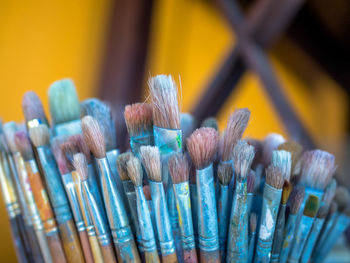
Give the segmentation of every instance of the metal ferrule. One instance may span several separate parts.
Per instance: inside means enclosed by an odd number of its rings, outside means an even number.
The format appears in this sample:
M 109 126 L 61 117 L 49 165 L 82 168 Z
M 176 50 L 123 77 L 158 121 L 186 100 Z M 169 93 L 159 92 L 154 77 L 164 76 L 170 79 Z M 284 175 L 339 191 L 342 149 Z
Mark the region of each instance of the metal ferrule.
M 76 120 L 75 120 L 58 124 L 53 126 L 53 131 L 55 136 L 69 136 L 82 133 L 81 122 L 81 121 L 82 120 L 78 119 Z
M 154 233 L 153 230 L 151 219 L 147 202 L 144 195 L 142 186 L 137 186 L 139 187 L 135 187 L 135 193 L 137 200 L 136 204 L 138 213 L 138 218 L 139 222 L 140 230 L 142 237 L 143 250 L 146 252 L 150 252 L 155 251 L 157 250 Z
M 228 220 L 229 216 L 228 213 L 229 203 L 228 205 L 229 199 L 229 186 L 218 183 L 219 192 L 217 204 L 218 216 L 218 225 L 220 225 L 219 232 L 219 243 L 221 254 L 222 255 L 224 255 L 226 250 L 227 233 L 228 225 Z
M 102 158 L 100 159 L 96 158 L 97 164 L 99 168 L 101 184 L 104 202 L 106 211 L 114 242 L 117 244 L 130 241 L 133 237 L 131 229 L 128 221 L 128 217 L 125 210 L 124 205 L 120 196 L 119 192 L 113 179 L 107 158 Z
M 82 189 L 84 197 L 84 198 L 87 202 L 89 214 L 93 222 L 97 236 L 98 239 L 101 246 L 106 246 L 110 245 L 110 241 L 109 230 L 104 221 L 100 212 L 100 208 L 91 192 L 87 181 L 82 181 Z
M 175 245 L 171 227 L 170 222 L 166 201 L 165 194 L 162 182 L 149 181 L 152 199 L 153 206 L 155 213 L 159 240 L 161 249 L 162 255 L 166 255 L 171 254 L 175 252 Z
M 183 183 L 174 184 L 173 186 L 175 194 L 177 207 L 179 218 L 179 223 L 181 231 L 182 246 L 184 250 L 191 250 L 195 248 L 195 244 L 193 227 L 192 220 L 191 206 L 190 195 L 189 182 L 181 182 Z
M 307 263 L 311 257 L 312 252 L 320 232 L 325 221 L 325 218 L 316 218 L 314 222 L 309 235 L 306 243 L 304 247 L 300 261 L 300 263 Z
M 279 259 L 280 259 L 279 263 L 283 263 L 287 262 L 292 243 L 292 242 L 294 238 L 294 234 L 296 227 L 296 223 L 298 215 L 296 214 L 290 214 L 288 217 L 288 219 L 285 227 L 284 238 L 282 248 Z
M 247 201 L 247 180 L 240 181 L 236 180 L 236 189 L 233 200 L 230 219 L 229 226 L 228 242 L 227 251 L 227 262 L 247 262 L 248 256 L 248 224 Z
M 249 215 L 251 211 L 252 205 L 254 198 L 254 193 L 247 193 L 247 211 L 248 215 Z
M 154 143 L 154 138 L 152 133 L 146 132 L 138 136 L 130 137 L 130 146 L 132 151 L 135 155 L 135 156 L 139 157 L 140 152 L 140 148 L 143 146 L 153 145 Z
M 80 209 L 78 196 L 77 192 L 75 188 L 75 183 L 73 179 L 72 173 L 66 173 L 68 174 L 61 175 L 64 186 L 69 200 L 70 206 L 71 207 L 74 219 L 78 232 L 86 231 L 85 230 L 85 224 L 83 218 L 82 213 Z
M 196 170 L 197 191 L 198 199 L 198 228 L 199 248 L 204 251 L 214 251 L 219 249 L 218 230 L 217 217 L 217 213 L 215 195 L 215 189 L 213 175 L 213 168 L 212 164 L 207 167 L 200 170 Z
M 72 218 L 72 216 L 69 205 L 59 172 L 51 150 L 48 145 L 37 147 L 37 150 L 43 172 L 43 176 L 45 180 L 48 192 L 50 199 L 56 218 L 58 224 L 64 223 Z
M 258 241 L 257 245 L 256 252 L 255 262 L 266 262 L 270 260 L 270 255 L 272 247 L 272 243 L 276 224 L 276 220 L 281 199 L 282 189 L 277 189 L 273 187 L 266 183 L 265 183 L 263 195 L 263 199 L 261 217 L 260 227 L 258 237 Z
M 190 191 L 191 203 L 193 223 L 193 227 L 195 240 L 196 247 L 199 247 L 198 232 L 198 220 L 199 222 L 198 213 L 198 202 L 197 185 L 195 184 L 190 184 Z

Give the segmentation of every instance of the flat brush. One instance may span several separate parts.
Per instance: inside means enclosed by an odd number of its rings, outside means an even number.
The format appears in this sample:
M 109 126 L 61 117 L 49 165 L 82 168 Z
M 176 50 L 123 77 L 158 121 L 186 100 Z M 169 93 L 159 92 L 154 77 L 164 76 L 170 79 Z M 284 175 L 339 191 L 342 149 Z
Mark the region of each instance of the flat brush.
M 184 263 L 195 263 L 198 261 L 196 252 L 194 235 L 192 219 L 191 206 L 189 182 L 189 166 L 187 158 L 184 154 L 177 153 L 172 156 L 169 161 L 169 168 L 170 174 L 172 178 L 173 185 L 178 211 L 180 227 L 181 231 L 182 243 L 184 254 Z
M 282 150 L 290 152 L 292 165 L 291 166 L 291 180 L 290 180 L 293 185 L 297 184 L 300 178 L 299 179 L 300 171 L 300 158 L 302 154 L 302 150 L 303 150 L 302 146 L 296 142 L 292 141 L 286 141 L 278 146 L 278 150 Z
M 56 164 L 53 153 L 50 146 L 50 135 L 48 127 L 41 123 L 40 125 L 29 129 L 30 138 L 37 151 L 41 166 L 43 171 L 43 175 L 50 199 L 56 218 L 61 237 L 63 248 L 68 262 L 84 262 L 84 259 L 78 236 L 70 208 L 68 199 L 66 195 L 57 164 Z
M 155 234 L 153 230 L 150 212 L 147 203 L 142 186 L 142 170 L 140 161 L 134 156 L 130 156 L 126 163 L 127 171 L 128 175 L 134 185 L 135 189 L 136 197 L 136 201 L 138 220 L 140 229 L 140 233 L 142 237 L 143 243 L 143 248 L 145 256 L 145 260 L 147 263 L 160 262 L 157 250 L 155 238 Z
M 143 146 L 140 148 L 140 152 L 142 163 L 148 175 L 152 199 L 153 206 L 156 212 L 155 217 L 156 215 L 157 231 L 161 249 L 162 259 L 163 262 L 177 262 L 177 256 L 175 248 L 175 244 L 170 222 L 169 214 L 166 200 L 165 193 L 162 181 L 161 164 L 159 149 L 154 146 Z
M 97 122 L 92 116 L 85 116 L 82 120 L 82 127 L 85 140 L 91 151 L 95 157 L 99 172 L 100 172 L 101 187 L 106 211 L 116 250 L 118 261 L 125 262 L 140 262 L 140 258 L 136 246 L 129 223 L 125 208 L 115 182 L 113 179 L 109 163 L 106 157 L 105 141 L 103 135 Z
M 38 96 L 35 92 L 31 91 L 24 93 L 22 100 L 22 108 L 25 119 L 27 129 L 28 129 L 32 127 L 36 127 L 41 124 L 44 124 L 49 125 L 42 103 Z
M 220 262 L 219 241 L 218 233 L 217 214 L 214 183 L 213 172 L 213 161 L 216 155 L 218 144 L 218 132 L 212 128 L 201 128 L 194 131 L 192 135 L 187 140 L 187 148 L 195 166 L 196 170 L 196 176 L 198 200 L 198 231 L 200 255 L 200 262 L 207 262 L 211 263 L 216 262 Z
M 104 223 L 104 221 L 100 209 L 101 209 L 94 197 L 91 191 L 87 180 L 88 176 L 87 165 L 85 156 L 81 153 L 79 153 L 74 155 L 74 161 L 73 159 L 74 166 L 81 179 L 82 189 L 84 198 L 87 202 L 86 203 L 88 207 L 89 214 L 93 222 L 99 243 L 100 245 L 103 262 L 117 262 L 113 249 L 110 236 L 108 227 Z

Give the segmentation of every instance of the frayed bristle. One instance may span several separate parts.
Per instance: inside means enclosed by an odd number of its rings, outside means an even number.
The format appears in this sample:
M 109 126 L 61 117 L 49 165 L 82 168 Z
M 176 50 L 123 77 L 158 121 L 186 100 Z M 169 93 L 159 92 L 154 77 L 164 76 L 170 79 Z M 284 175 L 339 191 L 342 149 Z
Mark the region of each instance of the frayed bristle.
M 140 152 L 142 163 L 146 171 L 149 178 L 153 181 L 160 182 L 162 181 L 161 164 L 160 155 L 158 147 L 154 146 L 143 146 L 140 148 Z
M 126 152 L 124 153 L 119 155 L 116 162 L 117 166 L 118 173 L 122 181 L 130 180 L 129 175 L 128 177 L 127 167 L 127 163 L 133 155 L 131 152 Z
M 233 175 L 233 170 L 232 163 L 230 162 L 220 162 L 217 169 L 217 173 L 218 179 L 221 185 L 225 185 L 223 186 L 229 185 Z
M 281 171 L 284 179 L 289 181 L 291 173 L 291 167 L 292 163 L 291 154 L 290 152 L 283 150 L 276 150 L 272 152 L 272 159 L 271 161 L 272 165 L 278 167 Z
M 343 212 L 347 205 L 349 204 L 350 200 L 350 195 L 348 189 L 342 186 L 339 186 L 336 190 L 335 197 L 334 195 L 334 200 L 336 201 L 338 206 L 338 210 L 339 212 Z
M 209 117 L 207 118 L 202 122 L 200 127 L 207 127 L 212 128 L 218 131 L 219 130 L 218 127 L 218 123 L 216 118 L 214 117 Z
M 282 204 L 286 204 L 292 191 L 292 185 L 289 181 L 285 180 L 284 182 L 282 196 L 281 202 Z
M 15 142 L 19 151 L 21 154 L 24 160 L 25 161 L 29 161 L 34 159 L 34 156 L 32 148 L 28 135 L 25 131 L 19 131 L 15 133 Z
M 139 159 L 134 156 L 131 156 L 129 160 L 127 162 L 127 169 L 128 175 L 131 180 L 135 186 L 142 186 L 142 179 L 143 177 L 141 164 L 139 160 Z
M 215 129 L 211 128 L 200 128 L 195 130 L 192 134 L 187 140 L 187 148 L 193 162 L 197 170 L 203 169 L 211 164 L 216 156 L 218 144 L 218 140 L 219 138 L 218 133 Z
M 271 163 L 272 153 L 272 152 L 278 148 L 278 146 L 285 142 L 285 140 L 283 136 L 275 133 L 271 133 L 266 136 L 263 142 L 263 149 L 262 162 L 266 168 Z
M 250 170 L 251 164 L 254 158 L 254 147 L 250 145 L 245 141 L 243 140 L 239 140 L 235 146 L 233 152 L 233 156 L 235 175 L 237 176 L 236 179 L 240 181 L 246 179 L 247 175 Z
M 247 176 L 247 192 L 250 193 L 254 193 L 255 189 L 255 178 L 256 180 L 255 172 L 252 170 L 250 170 L 249 174 Z
M 48 145 L 50 144 L 50 132 L 48 127 L 44 124 L 40 124 L 40 125 L 35 127 L 29 128 L 29 136 L 34 146 L 37 147 Z
M 63 150 L 62 152 L 61 146 L 63 142 L 63 140 L 57 137 L 53 139 L 51 143 L 51 148 L 57 164 L 60 172 L 62 176 L 63 175 L 66 174 L 72 171 L 72 167 L 67 159 L 64 155 Z
M 15 122 L 11 121 L 12 122 L 8 122 L 3 125 L 3 129 L 6 141 L 10 151 L 13 154 L 17 152 L 18 152 L 17 146 L 15 142 L 15 134 L 18 130 L 17 124 Z
M 302 162 L 300 183 L 308 187 L 323 190 L 327 185 L 334 174 L 335 170 L 336 170 L 335 159 L 333 155 L 327 152 L 319 150 L 314 150 L 312 151 L 305 152 L 302 158 Z
M 73 156 L 73 165 L 76 171 L 79 175 L 82 181 L 83 181 L 87 180 L 88 176 L 88 168 L 85 156 L 81 153 L 78 153 Z
M 333 199 L 334 198 L 337 186 L 336 178 L 335 180 L 334 177 L 328 185 L 323 196 L 323 197 L 322 201 L 326 204 L 330 205 L 330 204 Z
M 309 195 L 307 200 L 305 206 L 303 213 L 306 216 L 313 218 L 315 217 L 318 211 L 319 205 L 319 200 L 317 196 L 313 195 Z
M 106 149 L 106 151 L 110 151 L 117 148 L 117 141 L 115 123 L 111 109 L 111 107 L 106 103 L 96 98 L 92 98 L 86 100 L 81 103 L 82 109 L 82 116 L 90 116 L 94 118 L 98 123 L 101 131 L 103 135 Z
M 83 153 L 86 159 L 88 164 L 91 164 L 92 161 L 90 149 L 85 141 L 84 136 L 81 134 L 76 134 L 74 135 L 73 135 L 68 138 L 68 142 L 70 142 L 77 150 L 77 152 L 79 152 Z
M 55 82 L 51 85 L 48 92 L 50 112 L 53 120 L 54 124 L 58 124 L 80 119 L 80 106 L 79 101 L 75 87 L 73 81 L 69 79 L 63 79 Z
M 145 134 L 149 134 L 153 132 L 153 124 L 152 107 L 150 104 L 146 103 L 134 103 L 136 104 L 127 105 L 125 106 L 124 115 L 126 126 L 130 137 L 140 136 L 141 135 Z
M 256 232 L 257 220 L 257 215 L 255 213 L 251 213 L 249 220 L 250 229 L 250 233 L 254 233 Z
M 151 194 L 150 187 L 149 185 L 145 185 L 144 187 L 143 185 L 143 192 L 145 196 L 145 199 L 148 201 L 152 200 L 151 199 Z
M 176 85 L 172 77 L 165 75 L 159 75 L 154 77 L 149 80 L 149 85 L 153 111 L 153 121 L 156 126 L 163 128 L 176 129 L 180 129 L 180 115 L 178 103 L 178 97 Z
M 327 215 L 329 211 L 329 207 L 330 209 L 329 205 L 324 205 L 320 207 L 317 214 L 317 218 L 323 219 L 321 218 L 326 218 Z
M 26 121 L 30 121 L 34 119 L 44 120 L 46 121 L 47 120 L 42 103 L 38 96 L 35 92 L 31 91 L 24 93 L 24 95 L 22 101 L 22 108 L 24 116 Z
M 171 156 L 168 163 L 169 170 L 172 180 L 173 183 L 176 184 L 188 181 L 189 179 L 189 166 L 187 158 L 184 154 L 180 153 L 176 153 Z
M 299 143 L 292 141 L 287 141 L 278 146 L 278 150 L 283 150 L 287 151 L 291 153 L 291 160 L 292 164 L 291 171 L 292 169 L 292 174 L 296 174 L 300 172 L 298 171 L 297 167 L 297 164 L 301 156 L 303 148 L 302 147 Z
M 282 189 L 284 182 L 284 178 L 283 178 L 281 170 L 279 168 L 272 165 L 270 165 L 266 170 L 266 183 L 272 187 L 276 188 L 277 189 Z
M 106 156 L 105 141 L 102 133 L 98 123 L 93 117 L 89 116 L 85 116 L 82 120 L 82 128 L 85 141 L 87 144 L 90 150 L 96 158 L 100 159 L 105 157 Z
M 244 132 L 248 124 L 249 119 L 250 117 L 250 113 L 249 109 L 245 108 L 241 108 L 243 109 L 239 109 L 235 110 L 233 114 L 229 118 L 223 139 L 223 148 L 222 159 L 223 161 L 227 161 L 231 160 L 232 156 L 232 154 L 235 144 L 241 139 Z
M 74 171 L 73 162 L 74 155 L 80 152 L 76 145 L 67 140 L 59 145 L 63 155 L 66 160 L 66 164 L 69 171 Z
M 290 213 L 296 215 L 294 214 L 298 214 L 302 203 L 303 203 L 304 198 L 305 194 L 305 188 L 303 187 L 298 187 L 300 186 L 296 187 L 295 187 L 292 192 L 290 198 Z

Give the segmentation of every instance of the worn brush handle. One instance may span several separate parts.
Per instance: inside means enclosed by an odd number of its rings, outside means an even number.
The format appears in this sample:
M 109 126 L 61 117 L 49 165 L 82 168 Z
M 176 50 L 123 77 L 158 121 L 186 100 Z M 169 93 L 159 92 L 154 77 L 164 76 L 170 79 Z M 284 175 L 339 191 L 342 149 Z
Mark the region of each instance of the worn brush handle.
M 197 263 L 198 261 L 197 257 L 197 253 L 196 249 L 191 249 L 193 250 L 186 250 L 182 251 L 184 252 L 184 262 L 187 263 Z
M 93 259 L 95 263 L 104 263 L 102 252 L 96 236 L 89 236 L 89 241 L 93 257 Z
M 116 249 L 118 258 L 118 262 L 135 263 L 141 263 L 140 257 L 134 240 L 129 240 L 131 241 L 124 242 L 120 242 L 118 245 L 118 249 Z
M 177 255 L 176 253 L 171 253 L 173 254 L 163 255 L 162 256 L 162 262 L 165 263 L 176 263 L 178 262 Z
M 158 253 L 155 249 L 154 251 L 150 252 L 146 252 L 144 253 L 145 257 L 145 262 L 148 263 L 160 263 L 160 261 Z
M 59 224 L 60 235 L 62 240 L 63 246 L 64 251 L 68 262 L 75 263 L 84 263 L 84 258 L 83 254 L 79 240 L 79 237 L 76 230 L 75 225 L 72 219 L 65 222 L 66 223 Z
M 101 246 L 102 255 L 103 255 L 104 262 L 108 263 L 112 263 L 117 262 L 116 259 L 115 254 L 113 248 L 111 244 L 105 246 Z
M 201 250 L 200 253 L 200 262 L 203 263 L 220 263 L 220 255 L 219 250 L 211 251 L 205 251 Z
M 86 263 L 92 263 L 94 262 L 92 253 L 88 237 L 87 231 L 86 230 L 84 231 L 79 232 L 79 236 L 81 244 L 81 245 L 83 252 Z
M 27 263 L 28 261 L 21 237 L 20 229 L 19 224 L 22 224 L 23 219 L 18 219 L 22 217 L 20 214 L 15 217 L 10 219 L 11 231 L 12 237 L 14 242 L 17 258 L 20 263 Z
M 52 234 L 47 236 L 47 238 L 50 250 L 53 260 L 54 263 L 63 263 L 67 262 L 66 258 L 61 242 L 58 232 L 56 232 Z

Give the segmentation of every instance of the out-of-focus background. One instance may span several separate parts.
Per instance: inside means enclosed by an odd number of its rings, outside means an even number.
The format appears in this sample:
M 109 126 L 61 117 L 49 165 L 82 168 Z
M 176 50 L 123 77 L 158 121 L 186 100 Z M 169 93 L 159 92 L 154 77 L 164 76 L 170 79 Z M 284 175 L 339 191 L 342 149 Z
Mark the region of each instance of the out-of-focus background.
M 125 130 L 121 116 L 125 104 L 147 100 L 147 78 L 157 74 L 172 74 L 178 84 L 181 96 L 181 108 L 183 112 L 192 112 L 200 120 L 209 115 L 217 116 L 221 130 L 224 128 L 229 115 L 236 107 L 247 107 L 252 111 L 251 120 L 245 135 L 261 139 L 269 132 L 275 132 L 300 141 L 308 148 L 316 146 L 334 153 L 339 164 L 338 179 L 348 185 L 346 160 L 348 160 L 350 64 L 350 37 L 349 30 L 350 2 L 343 0 L 254 0 L 229 1 L 225 0 L 74 0 L 30 1 L 0 0 L 0 115 L 4 121 L 22 121 L 21 101 L 23 93 L 29 90 L 37 91 L 47 111 L 47 87 L 55 80 L 66 77 L 73 78 L 81 100 L 96 96 L 113 103 L 115 110 L 120 115 L 118 130 L 121 148 L 125 143 Z M 0 201 L 0 253 L 2 262 L 15 262 L 4 204 Z

